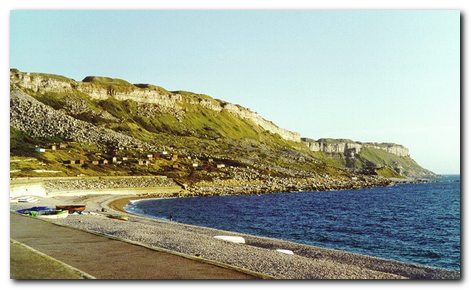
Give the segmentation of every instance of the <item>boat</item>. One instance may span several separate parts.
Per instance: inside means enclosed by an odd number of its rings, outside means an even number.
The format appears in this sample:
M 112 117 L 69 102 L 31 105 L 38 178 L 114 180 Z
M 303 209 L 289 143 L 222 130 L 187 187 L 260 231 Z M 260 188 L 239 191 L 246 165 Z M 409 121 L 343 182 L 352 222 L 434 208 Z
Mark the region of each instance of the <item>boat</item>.
M 129 217 L 125 215 L 114 214 L 110 214 L 106 216 L 113 219 L 116 219 L 126 221 L 130 218 Z
M 86 206 L 84 205 L 57 205 L 56 208 L 58 210 L 68 210 L 69 213 L 79 212 L 83 212 L 85 210 Z
M 282 253 L 287 254 L 294 255 L 293 251 L 285 249 L 276 249 L 276 251 Z
M 69 214 L 68 210 L 58 210 L 47 207 L 33 207 L 26 209 L 18 210 L 15 212 L 25 215 L 29 216 L 34 217 L 49 219 L 59 219 L 66 218 Z
M 17 213 L 24 214 L 29 214 L 31 212 L 35 212 L 46 211 L 53 210 L 55 209 L 45 206 L 36 206 L 38 207 L 33 207 L 25 209 L 16 210 Z
M 230 242 L 241 244 L 245 244 L 245 239 L 243 237 L 237 236 L 214 236 L 214 238 Z
M 41 211 L 39 215 L 37 215 L 38 218 L 51 219 L 62 219 L 67 217 L 69 213 L 69 211 L 67 210 L 51 210 L 49 211 Z
M 35 197 L 31 196 L 22 196 L 24 197 L 19 197 L 15 199 L 11 200 L 14 202 L 30 203 L 34 203 L 39 201 L 39 199 Z

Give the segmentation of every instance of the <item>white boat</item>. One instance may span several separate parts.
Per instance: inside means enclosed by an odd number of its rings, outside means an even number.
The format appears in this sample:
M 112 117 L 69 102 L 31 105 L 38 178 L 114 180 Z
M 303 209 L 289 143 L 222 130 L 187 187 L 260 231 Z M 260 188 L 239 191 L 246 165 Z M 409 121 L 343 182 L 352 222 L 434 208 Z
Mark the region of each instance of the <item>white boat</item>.
M 23 196 L 25 197 L 21 197 L 17 198 L 17 202 L 34 203 L 39 201 L 39 199 L 35 197 L 31 196 Z
M 35 217 L 46 219 L 61 219 L 65 218 L 69 215 L 69 211 L 67 210 L 54 210 L 52 211 L 48 211 L 42 212 L 38 215 Z
M 214 238 L 230 242 L 241 244 L 245 244 L 245 239 L 243 237 L 237 236 L 214 236 Z
M 276 251 L 282 253 L 287 254 L 294 255 L 293 251 L 284 249 L 276 249 Z

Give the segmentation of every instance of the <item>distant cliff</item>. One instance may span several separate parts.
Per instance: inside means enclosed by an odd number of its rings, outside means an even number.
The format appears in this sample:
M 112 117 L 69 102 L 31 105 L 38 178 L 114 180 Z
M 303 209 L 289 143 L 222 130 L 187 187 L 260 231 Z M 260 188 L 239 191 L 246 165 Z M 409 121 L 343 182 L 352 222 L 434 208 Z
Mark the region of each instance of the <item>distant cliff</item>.
M 353 170 L 368 171 L 373 171 L 383 175 L 391 175 L 392 178 L 395 174 L 400 175 L 414 177 L 420 177 L 433 176 L 434 173 L 421 167 L 410 157 L 409 150 L 402 145 L 391 143 L 364 143 L 347 139 L 334 139 L 326 138 L 315 140 L 308 138 L 302 138 L 302 143 L 306 145 L 312 152 L 321 152 L 327 154 L 330 158 L 339 160 L 344 166 Z
M 302 142 L 312 151 L 319 151 L 327 153 L 335 154 L 359 154 L 362 148 L 371 148 L 380 149 L 392 154 L 403 157 L 409 157 L 409 150 L 405 147 L 403 145 L 391 143 L 363 143 L 346 139 L 329 139 L 325 138 L 317 140 L 315 140 L 308 138 L 301 138 Z

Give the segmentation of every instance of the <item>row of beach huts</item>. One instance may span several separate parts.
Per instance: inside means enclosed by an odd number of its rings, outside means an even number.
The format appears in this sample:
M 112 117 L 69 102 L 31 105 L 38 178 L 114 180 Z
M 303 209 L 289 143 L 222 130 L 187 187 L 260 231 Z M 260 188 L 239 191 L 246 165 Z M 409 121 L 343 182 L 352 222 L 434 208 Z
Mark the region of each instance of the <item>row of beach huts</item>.
M 109 164 L 120 165 L 124 163 L 133 163 L 139 165 L 146 166 L 150 165 L 152 161 L 159 159 L 165 159 L 171 161 L 175 164 L 179 157 L 177 154 L 170 154 L 168 151 L 164 150 L 160 152 L 149 153 L 145 154 L 140 157 L 121 156 L 117 156 L 119 151 L 125 150 L 121 147 L 109 147 L 108 154 L 112 157 L 108 158 L 97 158 L 96 160 L 74 159 L 64 160 L 63 163 L 67 165 L 83 165 L 87 164 L 96 165 L 107 165 Z M 35 151 L 41 153 L 48 151 L 54 151 L 68 148 L 67 143 L 60 143 L 58 144 L 53 144 L 46 147 L 42 147 L 36 146 Z M 197 168 L 201 166 L 198 162 L 197 158 L 191 165 L 193 168 Z M 215 164 L 217 168 L 225 168 L 225 164 L 221 163 Z M 214 163 L 213 159 L 209 158 L 208 163 Z M 189 156 L 185 157 L 190 160 L 193 159 Z

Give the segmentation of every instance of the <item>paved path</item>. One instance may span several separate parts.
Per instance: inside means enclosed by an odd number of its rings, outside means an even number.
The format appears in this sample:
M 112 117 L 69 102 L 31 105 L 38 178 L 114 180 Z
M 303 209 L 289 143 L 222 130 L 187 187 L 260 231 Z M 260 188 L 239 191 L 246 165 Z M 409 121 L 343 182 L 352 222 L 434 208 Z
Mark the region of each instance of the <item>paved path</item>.
M 11 213 L 10 218 L 10 238 L 11 238 L 54 258 L 89 274 L 99 279 L 257 279 L 252 276 L 244 273 L 171 254 L 154 250 L 120 241 L 115 240 L 74 229 L 58 226 L 48 222 Z

